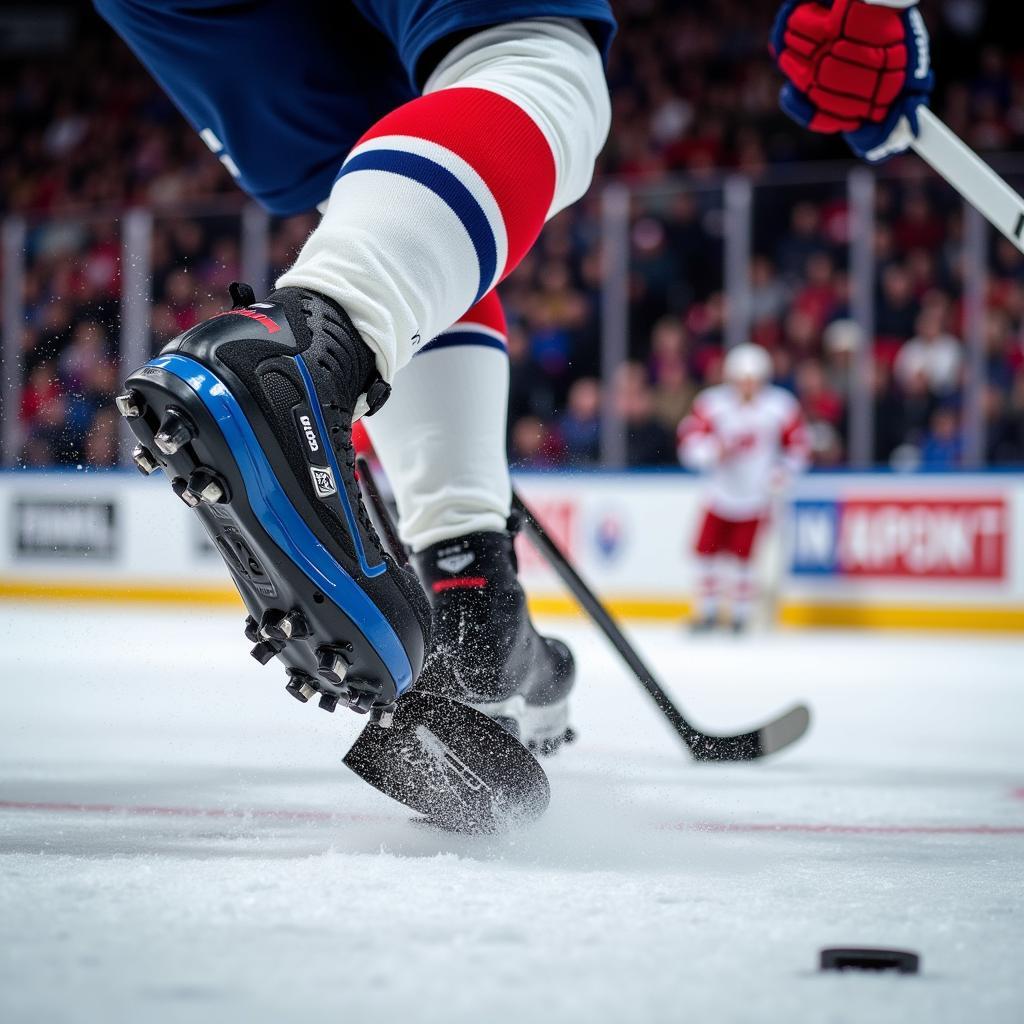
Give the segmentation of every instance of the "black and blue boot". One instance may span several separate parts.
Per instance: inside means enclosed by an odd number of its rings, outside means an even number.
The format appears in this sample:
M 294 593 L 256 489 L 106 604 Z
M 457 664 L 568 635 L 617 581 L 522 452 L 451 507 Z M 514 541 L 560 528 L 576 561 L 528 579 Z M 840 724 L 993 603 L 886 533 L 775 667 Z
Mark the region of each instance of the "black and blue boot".
M 430 609 L 415 575 L 385 553 L 363 506 L 355 473 L 350 429 L 358 400 L 363 396 L 372 414 L 386 400 L 390 389 L 377 372 L 374 357 L 340 307 L 316 293 L 294 288 L 280 289 L 259 303 L 247 285 L 231 287 L 234 308 L 188 330 L 129 378 L 117 404 L 138 440 L 134 458 L 142 472 L 165 471 L 177 496 L 197 514 L 228 567 L 249 613 L 245 630 L 255 658 L 264 664 L 277 657 L 288 670 L 287 690 L 302 702 L 318 695 L 320 706 L 332 712 L 339 703 L 360 712 L 389 708 L 418 678 L 429 637 Z

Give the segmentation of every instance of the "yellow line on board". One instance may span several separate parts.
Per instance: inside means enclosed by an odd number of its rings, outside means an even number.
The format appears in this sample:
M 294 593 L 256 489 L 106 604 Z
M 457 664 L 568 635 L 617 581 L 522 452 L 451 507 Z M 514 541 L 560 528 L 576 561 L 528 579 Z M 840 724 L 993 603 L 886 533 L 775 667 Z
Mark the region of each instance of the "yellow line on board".
M 921 629 L 1024 633 L 1024 607 L 1002 607 L 829 603 L 783 603 L 778 614 L 779 625 L 796 628 L 845 627 L 880 629 Z M 233 588 L 218 584 L 175 585 L 153 581 L 60 580 L 0 578 L 0 599 L 32 601 L 104 602 L 130 604 L 241 607 L 241 600 Z M 607 599 L 606 605 L 613 614 L 624 619 L 652 621 L 681 621 L 692 613 L 689 601 L 667 598 L 621 595 Z M 557 617 L 578 617 L 583 614 L 571 596 L 546 595 L 530 597 L 530 609 L 535 615 Z
M 863 604 L 794 604 L 782 604 L 779 616 L 780 624 L 789 627 L 803 628 L 826 627 L 853 627 L 879 629 L 898 629 L 953 630 L 995 632 L 1024 632 L 1024 608 L 1001 606 L 962 606 Z
M 241 599 L 234 589 L 218 584 L 201 584 L 186 586 L 176 586 L 157 582 L 73 581 L 25 580 L 0 578 L 0 599 L 39 601 L 56 601 L 220 606 L 242 607 Z

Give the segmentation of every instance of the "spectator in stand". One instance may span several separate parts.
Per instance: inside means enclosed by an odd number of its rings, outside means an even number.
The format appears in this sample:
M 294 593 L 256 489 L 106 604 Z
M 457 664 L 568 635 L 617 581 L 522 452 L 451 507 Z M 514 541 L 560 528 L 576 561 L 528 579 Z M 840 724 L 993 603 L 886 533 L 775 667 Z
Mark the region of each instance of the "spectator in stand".
M 113 406 L 107 406 L 96 414 L 85 441 L 83 452 L 83 459 L 86 464 L 96 467 L 109 468 L 117 465 L 119 454 L 120 418 Z
M 990 382 L 986 387 L 985 398 L 986 460 L 991 465 L 1024 463 L 1024 407 L 1015 408 L 1010 398 L 1001 388 Z M 1024 377 L 1022 375 L 1020 391 L 1024 397 Z
M 601 410 L 601 389 L 598 379 L 586 377 L 575 381 L 569 391 L 566 410 L 557 420 L 557 430 L 563 442 L 570 468 L 597 464 L 600 456 Z
M 565 449 L 560 437 L 555 433 L 549 430 L 539 418 L 534 416 L 523 416 L 513 424 L 510 457 L 512 467 L 519 469 L 551 469 L 563 464 L 565 460 Z
M 926 373 L 922 368 L 902 383 L 902 418 L 901 431 L 904 443 L 918 447 L 922 445 L 929 429 L 933 414 L 937 407 L 937 400 L 931 390 L 929 380 Z
M 804 282 L 795 295 L 793 301 L 793 310 L 806 316 L 813 325 L 816 334 L 820 334 L 828 322 L 836 315 L 840 303 L 833 260 L 828 253 L 823 251 L 812 254 L 806 262 Z
M 814 460 L 817 465 L 834 466 L 841 463 L 843 452 L 841 427 L 844 416 L 844 405 L 841 397 L 829 388 L 822 363 L 815 359 L 808 359 L 797 367 L 795 378 L 796 392 L 803 414 Z
M 925 307 L 917 318 L 917 334 L 901 347 L 896 358 L 894 367 L 897 380 L 906 390 L 911 379 L 922 373 L 927 378 L 929 391 L 937 397 L 944 397 L 955 393 L 959 389 L 963 360 L 962 343 L 945 330 L 945 314 L 942 308 L 933 304 Z
M 881 292 L 876 308 L 876 332 L 879 337 L 894 342 L 901 343 L 911 336 L 914 330 L 919 304 L 913 293 L 913 282 L 906 268 L 901 264 L 892 264 L 884 270 L 882 277 Z
M 904 196 L 901 215 L 895 224 L 893 230 L 895 243 L 902 252 L 909 252 L 913 250 L 933 251 L 939 248 L 944 241 L 946 232 L 944 218 L 934 210 L 925 192 L 919 188 Z
M 690 374 L 685 359 L 661 362 L 653 385 L 652 408 L 655 419 L 670 433 L 688 413 L 698 390 Z
M 776 272 L 775 267 L 771 260 L 765 255 L 758 255 L 753 258 L 751 265 L 751 282 L 750 314 L 755 333 L 761 332 L 781 319 L 790 301 L 790 289 Z
M 651 352 L 648 362 L 650 377 L 653 383 L 653 405 L 655 418 L 669 431 L 674 431 L 677 425 L 689 410 L 696 392 L 696 387 L 690 375 L 688 364 L 688 338 L 685 326 L 677 317 L 669 316 L 660 319 L 655 325 L 651 342 Z
M 962 464 L 963 442 L 960 426 L 959 412 L 955 404 L 947 401 L 938 407 L 932 415 L 929 428 L 921 448 L 921 466 L 930 469 L 955 469 Z
M 627 363 L 617 368 L 613 381 L 615 410 L 625 427 L 627 443 L 627 461 L 629 465 L 638 467 L 672 465 L 675 459 L 673 434 L 655 419 L 653 395 L 648 382 L 645 368 L 640 363 Z
M 783 278 L 795 284 L 799 283 L 810 258 L 828 249 L 821 233 L 820 209 L 812 202 L 800 202 L 792 210 L 789 233 L 784 234 L 776 249 L 776 263 Z

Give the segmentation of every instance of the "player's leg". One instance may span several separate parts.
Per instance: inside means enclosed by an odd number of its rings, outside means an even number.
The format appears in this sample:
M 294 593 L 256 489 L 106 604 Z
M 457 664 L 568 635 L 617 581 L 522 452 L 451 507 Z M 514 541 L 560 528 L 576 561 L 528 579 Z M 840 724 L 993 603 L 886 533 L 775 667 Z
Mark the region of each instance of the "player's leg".
M 454 323 L 518 264 L 535 240 L 546 219 L 578 199 L 590 183 L 595 158 L 607 134 L 610 110 L 600 53 L 584 25 L 569 17 L 517 21 L 481 30 L 458 44 L 429 76 L 421 96 L 385 116 L 360 138 L 339 171 L 323 219 L 277 287 L 301 287 L 329 297 L 346 309 L 358 331 L 375 352 L 381 373 L 388 381 L 422 347 Z
M 239 317 L 215 319 L 192 330 L 131 381 L 135 391 L 123 404 L 140 437 L 160 447 L 163 457 L 146 452 L 171 471 L 184 501 L 222 506 L 203 510 L 209 528 L 231 534 L 217 539 L 251 606 L 267 614 L 300 610 L 303 629 L 334 636 L 329 645 L 289 646 L 282 655 L 306 686 L 310 655 L 322 679 L 345 673 L 338 647 L 354 647 L 360 670 L 379 676 L 384 698 L 410 684 L 422 655 L 423 617 L 415 590 L 383 555 L 361 507 L 352 469 L 350 426 L 356 406 L 377 407 L 387 395 L 387 379 L 408 360 L 422 338 L 432 338 L 522 258 L 546 217 L 581 194 L 607 127 L 607 98 L 596 48 L 578 23 L 552 20 L 490 30 L 461 43 L 430 84 L 437 91 L 401 107 L 372 128 L 342 167 L 325 216 L 296 266 L 264 304 L 241 295 Z M 275 148 L 276 112 L 309 98 L 283 89 L 264 106 L 250 88 L 252 53 L 227 73 L 201 46 L 197 62 L 176 60 L 176 97 L 184 109 L 209 87 L 217 94 L 216 112 L 258 110 L 254 133 L 267 151 Z M 119 27 L 142 55 L 193 46 L 191 37 L 169 34 L 164 10 L 139 19 L 139 4 L 103 0 L 103 8 L 128 15 Z M 230 130 L 221 126 L 225 160 L 238 165 L 248 135 Z M 259 635 L 273 648 L 291 640 L 294 626 L 266 620 Z M 271 3 L 247 10 L 286 18 L 291 8 Z M 301 52 L 306 63 L 324 44 L 314 37 Z M 350 50 L 323 68 L 362 59 Z M 276 577 L 289 583 L 284 593 L 267 592 Z M 228 34 L 221 40 L 231 53 L 239 41 Z M 438 39 L 419 32 L 423 49 Z M 196 102 L 198 128 L 206 111 Z M 266 68 L 254 77 L 265 88 Z M 415 50 L 405 47 L 408 69 Z M 330 564 L 316 564 L 326 550 Z
M 400 339 L 416 331 L 410 350 L 417 356 L 398 376 L 390 404 L 366 424 L 397 495 L 404 538 L 433 605 L 436 636 L 422 685 L 459 695 L 506 722 L 529 744 L 549 749 L 565 736 L 574 662 L 565 645 L 540 638 L 529 619 L 507 527 L 510 496 L 505 440 L 508 375 L 503 316 L 490 286 L 511 269 L 532 242 L 541 221 L 581 194 L 589 182 L 591 161 L 578 158 L 599 148 L 608 125 L 596 48 L 578 22 L 525 21 L 473 33 L 448 53 L 427 80 L 424 100 L 410 103 L 374 127 L 355 147 L 331 196 L 324 221 L 280 284 L 297 283 L 330 291 L 356 315 L 364 334 Z M 389 175 L 387 203 L 396 211 L 420 203 L 423 216 L 436 219 L 430 250 L 403 260 L 387 249 L 375 253 L 378 263 L 351 262 L 354 245 L 382 192 L 381 175 Z M 478 301 L 456 326 L 433 338 L 421 325 L 468 302 Z M 402 279 L 395 289 L 409 305 L 371 305 L 379 282 Z M 444 271 L 446 295 L 422 290 L 419 280 L 432 264 Z M 505 145 L 494 151 L 492 134 L 505 128 Z M 452 304 L 424 311 L 423 300 Z M 408 358 L 399 345 L 396 361 Z
M 430 611 L 414 573 L 398 567 L 384 552 L 364 510 L 352 467 L 350 428 L 356 404 L 380 404 L 388 390 L 371 351 L 338 304 L 314 293 L 287 288 L 258 304 L 251 292 L 235 291 L 233 312 L 200 324 L 171 343 L 163 355 L 132 375 L 119 403 L 140 443 L 139 467 L 165 470 L 180 498 L 195 510 L 218 547 L 251 614 L 246 630 L 258 661 L 280 657 L 290 672 L 289 690 L 303 701 L 320 692 L 322 707 L 332 711 L 339 701 L 361 710 L 387 704 L 412 685 L 422 666 L 429 629 Z M 370 122 L 413 93 L 388 41 L 345 4 L 329 25 L 319 25 L 304 5 L 270 1 L 228 6 L 211 0 L 97 0 L 97 7 L 136 51 L 240 183 L 274 212 L 289 213 L 309 208 L 325 196 L 349 147 Z M 346 45 L 360 60 L 343 59 Z
M 730 624 L 735 633 L 744 632 L 749 626 L 756 596 L 756 585 L 753 554 L 761 520 L 750 519 L 731 523 L 726 546 L 732 562 L 731 580 L 729 590 Z
M 725 568 L 722 557 L 723 543 L 728 524 L 711 510 L 706 510 L 698 532 L 694 550 L 696 569 L 695 607 L 691 625 L 692 631 L 698 633 L 711 631 L 717 626 L 720 614 Z
M 560 742 L 568 726 L 568 697 L 573 683 L 573 661 L 564 643 L 540 638 L 533 626 L 517 576 L 512 534 L 508 526 L 511 491 L 505 448 L 508 371 L 504 318 L 496 292 L 491 292 L 458 322 L 423 349 L 399 375 L 387 406 L 366 422 L 370 436 L 392 482 L 400 516 L 401 531 L 434 611 L 433 645 L 421 681 L 422 687 L 463 697 L 493 717 L 505 720 L 524 742 L 543 748 Z M 407 443 L 410 423 L 416 423 L 417 444 Z

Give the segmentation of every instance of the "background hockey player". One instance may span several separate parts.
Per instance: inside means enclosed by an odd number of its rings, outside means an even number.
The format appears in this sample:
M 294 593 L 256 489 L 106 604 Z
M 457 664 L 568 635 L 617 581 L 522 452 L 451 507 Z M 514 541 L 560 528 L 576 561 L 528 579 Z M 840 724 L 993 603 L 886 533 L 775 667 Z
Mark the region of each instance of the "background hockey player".
M 698 585 L 694 629 L 707 631 L 718 625 L 723 603 L 727 603 L 731 628 L 740 632 L 748 624 L 754 597 L 753 553 L 758 534 L 766 520 L 774 493 L 794 474 L 806 467 L 809 454 L 803 419 L 794 395 L 769 383 L 772 362 L 766 350 L 750 343 L 730 349 L 724 362 L 724 384 L 707 389 L 697 397 L 692 412 L 679 427 L 679 458 L 685 466 L 708 475 L 706 510 L 698 532 L 695 549 L 698 566 Z
M 210 0 L 95 0 L 99 10 L 133 48 L 245 190 L 275 214 L 287 215 L 321 205 L 323 219 L 267 300 L 236 288 L 233 311 L 192 328 L 131 379 L 119 404 L 142 442 L 140 466 L 164 469 L 186 504 L 217 504 L 217 516 L 203 515 L 223 551 L 241 545 L 242 559 L 227 559 L 254 615 L 248 627 L 259 660 L 282 659 L 300 700 L 331 683 L 346 702 L 360 710 L 381 705 L 411 687 L 431 651 L 434 681 L 509 723 L 525 741 L 552 742 L 564 732 L 574 664 L 564 645 L 540 640 L 528 618 L 508 530 L 510 487 L 504 447 L 508 378 L 504 317 L 494 288 L 525 256 L 546 220 L 584 194 L 609 128 L 610 106 L 602 62 L 615 25 L 605 0 L 470 2 L 363 0 L 329 5 L 271 0 L 231 6 Z M 361 505 L 350 438 L 353 418 L 376 413 L 370 431 L 397 497 L 402 531 L 433 607 L 434 641 L 428 644 L 430 613 L 418 582 L 385 553 Z

